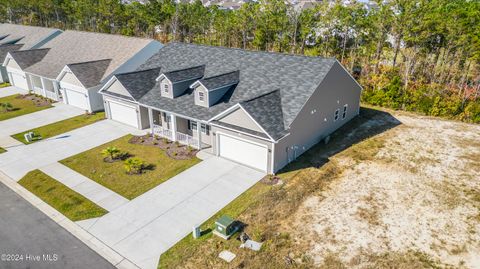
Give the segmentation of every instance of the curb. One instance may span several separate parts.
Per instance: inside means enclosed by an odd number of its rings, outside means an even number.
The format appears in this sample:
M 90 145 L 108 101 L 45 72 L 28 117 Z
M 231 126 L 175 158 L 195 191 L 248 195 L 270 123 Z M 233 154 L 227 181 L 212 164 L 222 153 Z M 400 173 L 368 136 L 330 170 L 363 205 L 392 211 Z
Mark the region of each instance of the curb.
M 85 244 L 90 248 L 117 268 L 122 269 L 141 269 L 139 267 L 99 240 L 91 234 L 67 218 L 61 213 L 27 190 L 22 186 L 0 171 L 0 181 L 47 216 L 60 226 L 66 230 Z

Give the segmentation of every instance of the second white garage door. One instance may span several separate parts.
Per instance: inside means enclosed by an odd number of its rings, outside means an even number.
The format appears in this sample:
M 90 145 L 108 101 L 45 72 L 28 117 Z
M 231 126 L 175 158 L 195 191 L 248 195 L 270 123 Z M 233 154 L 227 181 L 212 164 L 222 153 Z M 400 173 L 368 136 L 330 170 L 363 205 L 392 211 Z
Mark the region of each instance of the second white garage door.
M 87 110 L 88 110 L 88 102 L 87 98 L 88 98 L 85 94 L 80 92 L 68 89 L 65 89 L 66 99 L 67 97 L 67 103 L 70 105 L 81 108 Z
M 135 107 L 127 105 L 114 102 L 109 102 L 110 112 L 110 118 L 113 120 L 138 128 L 138 125 L 137 112 Z
M 221 134 L 218 135 L 219 143 L 218 142 L 219 150 L 219 154 L 220 156 L 251 167 L 267 172 L 268 151 L 267 147 L 250 141 L 237 138 Z
M 28 90 L 28 85 L 25 76 L 17 73 L 10 73 L 10 76 L 12 80 L 12 85 L 13 85 L 18 88 L 26 90 Z

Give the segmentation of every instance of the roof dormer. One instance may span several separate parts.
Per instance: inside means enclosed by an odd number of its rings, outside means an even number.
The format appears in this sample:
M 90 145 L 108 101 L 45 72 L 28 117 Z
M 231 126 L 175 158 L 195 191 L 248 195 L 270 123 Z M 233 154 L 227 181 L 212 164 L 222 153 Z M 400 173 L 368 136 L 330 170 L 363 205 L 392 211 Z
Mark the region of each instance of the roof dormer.
M 157 79 L 160 85 L 161 95 L 163 97 L 174 98 L 184 94 L 186 90 L 188 90 L 192 82 L 199 79 L 203 77 L 205 66 L 201 65 L 202 66 L 197 66 L 188 68 L 161 73 Z
M 239 70 L 227 73 L 211 77 L 198 80 L 190 86 L 194 89 L 195 104 L 201 106 L 210 107 L 218 103 L 231 88 L 236 86 L 239 82 L 239 75 L 240 74 Z

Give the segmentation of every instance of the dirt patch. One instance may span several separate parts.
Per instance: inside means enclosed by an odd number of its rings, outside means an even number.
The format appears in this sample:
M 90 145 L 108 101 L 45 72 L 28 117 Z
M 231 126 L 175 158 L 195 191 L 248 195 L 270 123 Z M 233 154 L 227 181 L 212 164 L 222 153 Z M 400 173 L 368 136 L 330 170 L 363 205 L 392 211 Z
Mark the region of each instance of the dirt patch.
M 374 138 L 362 142 L 330 158 L 346 166 L 340 177 L 332 183 L 328 189 L 306 199 L 293 218 L 294 223 L 290 231 L 297 240 L 299 245 L 307 243 L 310 247 L 309 254 L 317 266 L 329 268 L 393 268 L 424 268 L 429 268 L 443 265 L 467 268 L 480 268 L 480 166 L 478 160 L 480 153 L 480 126 L 401 114 L 393 115 L 403 124 Z
M 20 95 L 15 98 L 19 99 L 23 99 L 32 101 L 37 107 L 42 107 L 51 105 L 54 101 L 50 99 L 39 95 L 33 94 L 23 94 L 25 95 Z
M 179 143 L 170 141 L 168 139 L 155 136 L 150 135 L 152 134 L 148 134 L 143 136 L 133 136 L 129 141 L 129 143 L 143 145 L 148 146 L 152 146 L 160 148 L 166 152 L 168 156 L 174 159 L 181 160 L 185 160 L 194 158 L 198 152 L 198 150 L 192 147 L 187 146 Z

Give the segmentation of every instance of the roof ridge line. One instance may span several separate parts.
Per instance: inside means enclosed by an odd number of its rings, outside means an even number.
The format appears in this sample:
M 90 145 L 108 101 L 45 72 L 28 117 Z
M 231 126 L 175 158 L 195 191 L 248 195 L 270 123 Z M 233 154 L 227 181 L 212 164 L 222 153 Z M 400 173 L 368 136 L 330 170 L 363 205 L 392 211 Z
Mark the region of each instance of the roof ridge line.
M 200 65 L 186 68 L 175 70 L 169 71 L 164 73 L 164 74 L 169 73 L 178 72 L 187 70 L 201 67 L 206 67 L 206 65 L 204 64 L 202 65 Z
M 106 58 L 107 59 L 91 60 L 92 61 L 79 62 L 66 64 L 67 66 L 74 65 L 84 64 L 97 62 L 110 60 L 110 61 L 114 60 L 110 58 Z
M 16 53 L 14 54 L 22 53 L 26 53 L 36 51 L 49 50 L 52 48 L 39 48 L 37 49 L 32 49 L 24 50 L 20 50 L 9 52 L 12 53 Z
M 118 73 L 113 76 L 122 75 L 126 75 L 131 74 L 144 72 L 151 71 L 157 69 L 161 70 L 161 67 L 155 67 L 157 68 L 153 68 L 141 70 L 136 70 L 128 72 Z
M 202 80 L 206 80 L 222 76 L 237 72 L 240 73 L 240 70 L 237 69 L 237 70 L 229 72 L 224 73 L 209 77 L 205 78 L 200 79 Z
M 198 46 L 211 48 L 215 48 L 227 50 L 237 50 L 252 53 L 267 54 L 271 54 L 287 56 L 313 59 L 311 58 L 327 59 L 331 59 L 335 60 L 338 58 L 332 57 L 312 56 L 297 54 L 279 52 L 271 51 L 256 50 L 237 48 L 234 47 L 218 46 L 203 44 L 188 43 L 177 41 L 173 41 L 169 43 L 167 43 L 165 47 L 170 44 L 181 44 L 191 46 Z

